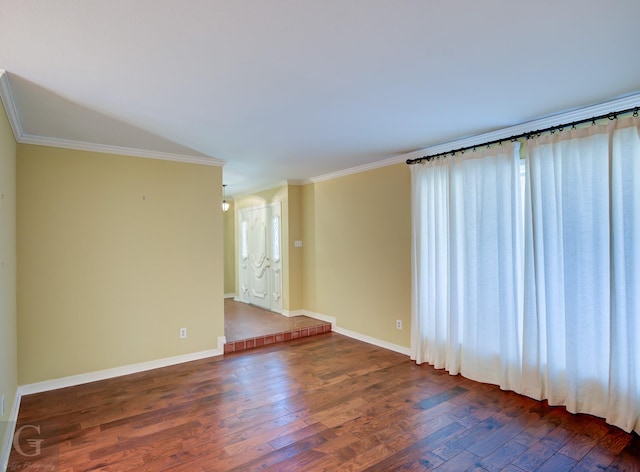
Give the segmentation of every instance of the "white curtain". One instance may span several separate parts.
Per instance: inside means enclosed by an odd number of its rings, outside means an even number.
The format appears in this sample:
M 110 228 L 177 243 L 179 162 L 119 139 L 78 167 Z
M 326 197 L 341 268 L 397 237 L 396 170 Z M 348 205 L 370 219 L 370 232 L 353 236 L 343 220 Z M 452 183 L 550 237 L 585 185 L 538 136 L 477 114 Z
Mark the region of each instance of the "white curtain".
M 411 357 L 419 363 L 426 362 L 478 381 L 497 384 L 506 389 L 515 389 L 520 381 L 521 322 L 522 302 L 522 212 L 517 142 L 494 148 L 412 166 L 413 218 L 413 299 Z
M 627 431 L 639 429 L 640 385 L 636 371 L 640 368 L 640 248 L 640 141 L 638 134 L 638 119 L 628 118 L 616 121 L 609 126 L 593 126 L 536 139 L 528 145 L 526 198 L 525 291 L 523 371 L 522 393 L 538 399 L 547 398 L 550 404 L 565 405 L 569 411 L 587 413 L 602 417 Z
M 640 433 L 640 177 L 640 119 L 632 119 L 622 120 L 617 124 L 612 145 L 612 253 L 613 266 L 612 270 L 611 331 L 611 345 L 607 420 L 627 431 L 634 430 Z
M 535 398 L 547 398 L 550 404 L 567 406 L 570 412 L 585 411 L 589 403 L 600 410 L 591 413 L 604 417 L 607 388 L 608 367 L 609 337 L 600 333 L 609 333 L 609 307 L 610 293 L 608 132 L 606 128 L 595 126 L 565 133 L 545 136 L 529 143 L 527 160 L 526 213 L 532 217 L 526 219 L 526 259 L 525 330 L 523 361 L 523 393 Z M 577 394 L 583 389 L 589 393 L 581 397 Z
M 411 357 L 419 363 L 426 362 L 473 379 L 494 384 L 557 405 L 566 405 L 569 411 L 597 415 L 627 431 L 640 429 L 640 120 L 631 117 L 614 121 L 607 126 L 594 126 L 543 136 L 527 142 L 525 182 L 523 189 L 515 150 L 497 147 L 478 157 L 457 158 L 412 166 L 413 200 L 413 291 Z M 526 195 L 522 214 L 521 191 Z

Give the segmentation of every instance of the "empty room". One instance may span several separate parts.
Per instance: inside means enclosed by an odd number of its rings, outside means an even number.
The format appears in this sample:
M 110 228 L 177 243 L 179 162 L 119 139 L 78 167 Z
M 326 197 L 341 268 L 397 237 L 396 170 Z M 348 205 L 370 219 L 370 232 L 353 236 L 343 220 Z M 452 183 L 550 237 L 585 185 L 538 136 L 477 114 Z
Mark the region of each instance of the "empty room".
M 640 3 L 635 0 L 542 2 L 385 0 L 190 0 L 0 1 L 0 471 L 392 471 L 640 471 L 640 60 Z

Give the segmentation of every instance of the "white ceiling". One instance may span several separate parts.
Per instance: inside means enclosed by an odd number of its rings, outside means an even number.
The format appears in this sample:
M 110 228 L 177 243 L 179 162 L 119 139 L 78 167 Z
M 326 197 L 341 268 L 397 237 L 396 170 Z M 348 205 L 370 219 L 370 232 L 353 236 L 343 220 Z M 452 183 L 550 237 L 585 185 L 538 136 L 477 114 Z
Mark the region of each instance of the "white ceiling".
M 371 163 L 451 140 L 495 130 L 559 112 L 606 101 L 640 91 L 640 0 L 542 0 L 534 2 L 519 0 L 125 0 L 0 0 L 0 69 L 7 70 L 24 134 L 67 140 L 195 156 L 208 156 L 228 162 L 223 169 L 228 194 L 235 195 L 286 180 L 302 180 Z

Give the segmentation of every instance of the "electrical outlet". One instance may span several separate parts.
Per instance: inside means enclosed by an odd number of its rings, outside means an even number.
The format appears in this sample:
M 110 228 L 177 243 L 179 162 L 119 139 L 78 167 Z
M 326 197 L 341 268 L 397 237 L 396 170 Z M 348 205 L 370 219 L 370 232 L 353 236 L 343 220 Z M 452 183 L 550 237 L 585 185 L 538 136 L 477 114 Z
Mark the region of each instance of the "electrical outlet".
M 398 330 L 402 330 L 402 320 L 396 320 L 396 327 Z
M 180 328 L 179 335 L 180 338 L 182 339 L 187 338 L 187 328 Z

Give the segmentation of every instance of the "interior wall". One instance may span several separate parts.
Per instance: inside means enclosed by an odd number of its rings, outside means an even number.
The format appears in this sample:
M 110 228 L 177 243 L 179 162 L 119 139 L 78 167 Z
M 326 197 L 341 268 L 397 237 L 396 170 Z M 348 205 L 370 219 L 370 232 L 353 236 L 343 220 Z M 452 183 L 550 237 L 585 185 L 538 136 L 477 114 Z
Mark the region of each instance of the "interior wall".
M 303 284 L 303 297 L 306 309 L 323 314 L 336 317 L 338 326 L 356 332 L 405 347 L 410 346 L 411 277 L 411 221 L 410 172 L 407 165 L 402 163 L 308 185 L 303 192 L 305 252 L 304 261 L 305 280 L 308 274 L 314 274 L 315 279 L 306 280 Z M 402 320 L 403 330 L 396 330 L 396 320 Z
M 237 215 L 240 210 L 246 208 L 259 208 L 267 206 L 272 203 L 280 203 L 282 219 L 281 223 L 282 251 L 282 292 L 283 310 L 290 311 L 290 248 L 289 221 L 289 185 L 283 185 L 274 188 L 261 191 L 239 197 L 235 199 L 236 211 L 236 221 L 238 221 Z M 239 292 L 240 289 L 237 270 L 236 273 L 236 287 Z
M 17 373 L 18 366 L 17 353 L 17 319 L 16 296 L 16 143 L 8 120 L 1 102 L 0 103 L 0 394 L 5 396 L 5 413 L 0 415 L 0 454 L 8 439 L 4 435 L 9 434 L 8 419 L 15 402 L 18 382 Z M 5 464 L 0 464 L 1 469 Z
M 317 289 L 316 266 L 315 199 L 315 184 L 308 184 L 301 187 L 301 215 L 302 213 L 301 227 L 303 244 L 302 257 L 302 265 L 303 271 L 301 288 L 302 308 L 312 311 L 317 311 Z
M 303 308 L 302 292 L 303 278 L 303 262 L 304 242 L 302 237 L 303 233 L 302 194 L 302 187 L 297 185 L 288 185 L 288 230 L 289 236 L 288 240 L 289 252 L 289 311 L 295 311 Z M 302 241 L 303 247 L 295 247 L 295 241 Z
M 235 204 L 233 201 L 227 200 L 230 206 L 228 211 L 223 213 L 223 223 L 224 239 L 223 243 L 224 247 L 224 291 L 225 295 L 236 295 L 236 275 L 235 242 L 236 238 L 235 229 Z
M 18 304 L 20 312 L 18 322 L 19 384 L 25 384 L 217 348 L 217 337 L 224 335 L 223 296 L 223 238 L 220 188 L 222 169 L 218 167 L 20 144 L 17 153 Z M 179 339 L 179 330 L 187 327 L 187 339 Z

